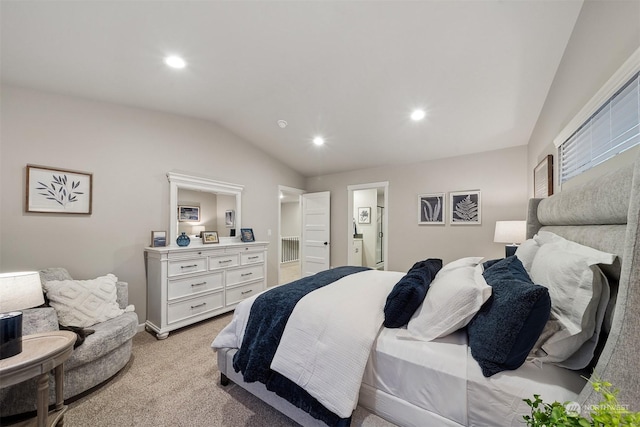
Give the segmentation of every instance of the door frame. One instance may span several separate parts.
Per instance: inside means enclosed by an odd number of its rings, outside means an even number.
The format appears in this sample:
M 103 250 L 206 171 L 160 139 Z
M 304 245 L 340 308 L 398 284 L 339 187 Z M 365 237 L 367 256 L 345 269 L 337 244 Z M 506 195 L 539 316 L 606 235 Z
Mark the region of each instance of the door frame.
M 384 266 L 384 270 L 388 270 L 389 261 L 388 240 L 388 231 L 389 205 L 388 201 L 389 193 L 389 182 L 387 181 L 362 184 L 350 185 L 347 186 L 348 198 L 347 206 L 348 210 L 347 215 L 347 219 L 348 223 L 347 228 L 347 264 L 352 266 L 352 261 L 353 253 L 351 249 L 353 246 L 353 197 L 353 192 L 358 190 L 375 189 L 383 188 L 384 192 L 384 202 L 385 214 L 383 218 L 383 244 L 382 248 L 385 255 Z
M 280 286 L 281 276 L 280 265 L 282 247 L 281 236 L 282 238 L 281 227 L 281 207 L 282 203 L 281 201 L 280 194 L 284 191 L 288 193 L 293 193 L 298 195 L 298 203 L 300 207 L 300 228 L 299 232 L 300 234 L 300 238 L 302 238 L 302 207 L 301 209 L 302 202 L 301 197 L 306 191 L 301 189 L 280 185 L 278 185 L 278 191 L 277 195 L 278 199 L 278 210 L 277 247 L 277 267 L 277 281 L 276 286 Z M 300 249 L 299 260 L 301 264 L 302 252 L 302 245 L 300 245 Z

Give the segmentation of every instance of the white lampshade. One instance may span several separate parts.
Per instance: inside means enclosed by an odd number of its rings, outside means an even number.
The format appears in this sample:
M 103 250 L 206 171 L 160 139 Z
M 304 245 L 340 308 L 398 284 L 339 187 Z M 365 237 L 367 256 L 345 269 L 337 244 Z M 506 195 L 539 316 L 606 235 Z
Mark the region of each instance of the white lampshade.
M 201 233 L 201 232 L 205 231 L 205 226 L 199 225 L 197 226 L 193 226 L 192 229 L 192 234 L 199 237 Z
M 2 313 L 36 307 L 44 303 L 43 293 L 41 285 L 40 276 L 38 272 L 14 272 L 10 273 L 0 273 L 0 313 Z
M 494 238 L 494 242 L 499 243 L 522 243 L 526 238 L 526 221 L 496 221 L 496 224 Z

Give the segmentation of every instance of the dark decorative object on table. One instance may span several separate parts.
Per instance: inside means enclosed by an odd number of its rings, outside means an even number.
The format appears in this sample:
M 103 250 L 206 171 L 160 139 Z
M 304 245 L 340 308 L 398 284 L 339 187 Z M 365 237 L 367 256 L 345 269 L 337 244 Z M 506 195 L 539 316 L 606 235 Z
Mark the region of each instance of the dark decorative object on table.
M 176 244 L 177 242 L 178 246 L 185 247 L 189 245 L 190 243 L 190 239 L 186 234 L 185 232 L 182 232 L 180 236 L 176 239 Z

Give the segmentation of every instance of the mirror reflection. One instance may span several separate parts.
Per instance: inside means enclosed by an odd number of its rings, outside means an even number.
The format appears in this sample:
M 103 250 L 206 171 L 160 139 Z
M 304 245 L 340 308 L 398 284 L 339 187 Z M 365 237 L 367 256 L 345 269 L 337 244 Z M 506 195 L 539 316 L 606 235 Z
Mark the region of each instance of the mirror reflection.
M 178 188 L 178 235 L 183 232 L 193 239 L 193 237 L 200 238 L 201 231 L 217 231 L 220 237 L 229 237 L 235 228 L 235 219 L 236 195 L 216 194 L 202 191 Z

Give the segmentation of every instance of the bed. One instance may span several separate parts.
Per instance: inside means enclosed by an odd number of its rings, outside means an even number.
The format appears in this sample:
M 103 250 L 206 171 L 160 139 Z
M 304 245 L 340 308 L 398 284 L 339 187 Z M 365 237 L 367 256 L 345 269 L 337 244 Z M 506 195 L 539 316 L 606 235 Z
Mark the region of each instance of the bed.
M 482 307 L 465 326 L 427 340 L 411 338 L 412 322 L 419 326 L 420 312 L 437 288 L 434 281 L 424 301 L 407 326 L 399 328 L 380 327 L 385 318 L 382 307 L 406 272 L 343 271 L 329 284 L 318 285 L 312 295 L 322 295 L 322 300 L 315 302 L 303 295 L 292 303 L 292 311 L 285 316 L 285 331 L 275 350 L 274 369 L 285 374 L 283 392 L 264 382 L 265 373 L 259 373 L 245 381 L 244 368 L 236 373 L 234 355 L 242 350 L 244 332 L 249 328 L 252 305 L 258 296 L 237 308 L 232 322 L 214 341 L 222 383 L 233 381 L 302 425 L 349 425 L 349 418 L 343 416 L 357 404 L 393 423 L 402 426 L 436 425 L 441 426 L 503 426 L 522 425 L 522 415 L 529 411 L 522 399 L 538 393 L 547 401 L 574 401 L 585 407 L 599 403 L 599 398 L 583 377 L 595 370 L 597 376 L 612 382 L 620 390 L 619 401 L 635 411 L 640 410 L 640 368 L 637 362 L 640 333 L 640 275 L 639 267 L 640 158 L 634 164 L 548 198 L 530 200 L 527 225 L 528 244 L 519 248 L 518 260 L 532 276 L 553 275 L 553 247 L 573 248 L 576 243 L 596 253 L 610 254 L 609 259 L 595 257 L 590 267 L 601 298 L 588 306 L 596 328 L 588 330 L 589 340 L 580 342 L 580 352 L 571 350 L 571 355 L 553 359 L 556 349 L 559 334 L 552 321 L 558 314 L 555 306 L 556 290 L 550 285 L 551 318 L 535 336 L 540 336 L 520 367 L 509 366 L 497 372 L 478 355 L 484 343 L 472 331 L 483 329 L 476 326 L 489 298 L 497 305 L 499 286 L 492 284 L 493 297 L 483 296 L 477 305 Z M 301 387 L 328 412 L 338 414 L 336 419 L 321 421 L 309 404 L 290 399 L 291 387 Z M 330 375 L 340 378 L 353 372 L 357 380 L 342 389 Z M 348 341 L 355 341 L 360 348 L 357 353 L 343 353 Z M 493 265 L 475 259 L 475 281 L 479 264 L 483 264 L 485 275 Z M 327 324 L 340 329 L 337 336 L 327 338 Z M 453 269 L 448 263 L 438 271 L 435 280 Z M 345 314 L 335 313 L 334 304 L 347 307 Z M 255 320 L 260 335 L 267 320 Z M 287 292 L 283 289 L 282 294 L 263 306 L 270 307 Z M 359 328 L 355 334 L 340 325 L 346 324 Z M 303 355 L 287 356 L 286 347 Z M 363 287 L 375 282 L 377 291 Z M 544 347 L 540 343 L 543 336 L 548 337 Z M 313 330 L 315 342 L 309 336 L 308 330 Z M 317 306 L 319 314 L 308 314 Z M 338 289 L 334 283 L 349 285 Z M 537 253 L 526 252 L 534 246 Z M 262 347 L 256 347 L 256 353 L 262 353 Z M 335 304 L 336 295 L 343 302 Z

